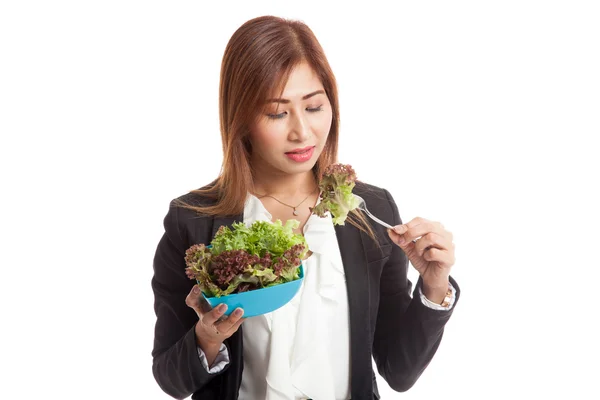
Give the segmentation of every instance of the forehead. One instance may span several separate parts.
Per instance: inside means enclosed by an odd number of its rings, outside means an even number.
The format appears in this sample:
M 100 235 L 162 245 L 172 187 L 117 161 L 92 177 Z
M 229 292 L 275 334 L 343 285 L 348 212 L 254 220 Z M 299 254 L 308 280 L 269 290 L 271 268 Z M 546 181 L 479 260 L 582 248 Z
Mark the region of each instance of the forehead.
M 294 67 L 290 73 L 289 77 L 283 88 L 283 92 L 275 93 L 277 98 L 280 93 L 282 98 L 289 99 L 300 98 L 307 94 L 323 88 L 323 84 L 314 70 L 308 63 L 303 62 Z M 281 84 L 277 90 L 281 91 Z

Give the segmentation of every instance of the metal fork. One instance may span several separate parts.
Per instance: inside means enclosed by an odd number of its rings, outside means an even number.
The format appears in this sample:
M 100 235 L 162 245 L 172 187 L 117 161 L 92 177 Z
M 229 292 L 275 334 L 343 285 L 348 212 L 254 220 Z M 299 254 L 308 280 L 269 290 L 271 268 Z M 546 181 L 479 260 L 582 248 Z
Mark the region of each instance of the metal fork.
M 381 220 L 376 217 L 367 209 L 365 200 L 361 197 L 355 194 L 353 195 L 359 200 L 359 204 L 357 208 L 361 209 L 363 211 L 373 220 L 383 226 L 390 229 L 393 229 L 393 227 L 387 223 Z

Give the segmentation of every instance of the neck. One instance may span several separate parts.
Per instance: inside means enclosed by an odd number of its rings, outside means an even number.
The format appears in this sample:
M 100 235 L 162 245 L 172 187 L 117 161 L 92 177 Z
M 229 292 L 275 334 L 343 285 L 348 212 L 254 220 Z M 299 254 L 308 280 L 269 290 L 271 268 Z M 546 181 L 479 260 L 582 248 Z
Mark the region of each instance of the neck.
M 307 171 L 309 172 L 292 175 L 287 174 L 283 175 L 269 174 L 269 176 L 256 176 L 254 182 L 254 194 L 265 195 L 280 196 L 286 198 L 293 198 L 300 195 L 307 195 L 315 191 L 317 185 L 316 180 L 312 171 Z

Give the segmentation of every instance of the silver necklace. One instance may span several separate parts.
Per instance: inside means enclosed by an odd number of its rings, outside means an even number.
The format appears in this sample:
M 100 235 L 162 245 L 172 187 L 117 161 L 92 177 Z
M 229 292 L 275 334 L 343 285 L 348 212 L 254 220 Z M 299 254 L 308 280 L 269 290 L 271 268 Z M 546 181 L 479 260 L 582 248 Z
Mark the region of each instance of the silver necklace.
M 318 186 L 312 192 L 301 201 L 298 205 L 294 206 L 285 203 L 270 195 L 264 194 L 266 195 L 261 195 L 257 198 L 269 197 L 273 199 L 283 205 L 289 207 L 293 209 L 293 215 L 296 216 L 298 215 L 298 211 L 295 209 L 298 207 L 302 204 L 317 190 Z

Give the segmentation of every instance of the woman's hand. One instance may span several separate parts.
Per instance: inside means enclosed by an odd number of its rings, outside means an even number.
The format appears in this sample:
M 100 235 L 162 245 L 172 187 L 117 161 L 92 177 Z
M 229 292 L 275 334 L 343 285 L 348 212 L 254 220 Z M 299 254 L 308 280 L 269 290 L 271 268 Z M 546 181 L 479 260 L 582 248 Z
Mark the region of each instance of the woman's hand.
M 448 287 L 450 271 L 455 261 L 453 237 L 452 233 L 446 230 L 441 223 L 428 220 L 418 217 L 405 224 L 395 226 L 393 230 L 388 228 L 388 233 L 393 242 L 402 248 L 412 265 L 419 273 L 423 281 L 423 292 L 429 300 L 438 303 L 444 299 Z
M 205 354 L 209 366 L 213 363 L 219 352 L 220 347 L 224 340 L 228 338 L 235 333 L 244 320 L 243 317 L 243 310 L 239 307 L 229 316 L 222 318 L 227 309 L 226 305 L 222 304 L 213 309 L 202 295 L 199 286 L 195 285 L 186 298 L 186 304 L 197 313 L 199 320 L 195 327 L 195 334 L 197 343 Z

